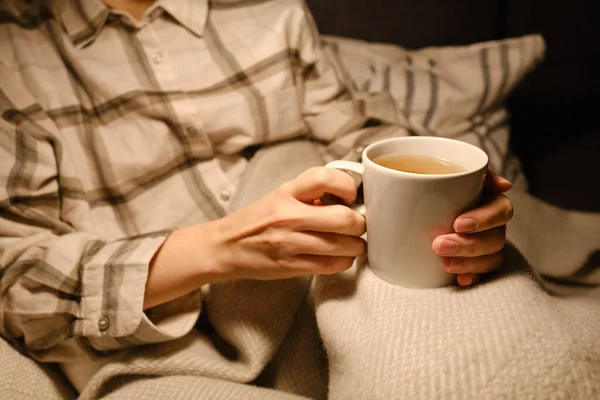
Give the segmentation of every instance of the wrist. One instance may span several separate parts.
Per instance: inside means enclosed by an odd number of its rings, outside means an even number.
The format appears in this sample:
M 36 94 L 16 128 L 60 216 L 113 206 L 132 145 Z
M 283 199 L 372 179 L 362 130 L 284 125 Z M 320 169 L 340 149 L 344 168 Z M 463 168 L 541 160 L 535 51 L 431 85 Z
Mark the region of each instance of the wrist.
M 222 280 L 229 279 L 227 271 L 220 262 L 219 252 L 223 250 L 219 242 L 218 237 L 215 233 L 216 225 L 210 222 L 176 229 L 167 237 L 153 258 L 149 267 L 144 304 L 144 310 L 167 302 L 199 289 L 207 284 Z
M 172 232 L 165 244 L 172 246 L 171 252 L 177 252 L 180 265 L 184 268 L 189 271 L 189 279 L 201 285 L 229 279 L 230 271 L 231 267 L 225 263 L 226 258 L 224 254 L 227 249 L 220 233 L 221 230 L 219 221 L 213 221 L 205 223 L 180 228 Z
M 239 255 L 236 257 L 236 232 L 236 224 L 231 216 L 229 216 L 207 223 L 208 229 L 196 235 L 202 235 L 206 248 L 202 250 L 207 255 L 206 264 L 208 271 L 213 278 L 212 282 L 219 281 L 225 281 L 239 278 L 238 274 L 241 262 Z

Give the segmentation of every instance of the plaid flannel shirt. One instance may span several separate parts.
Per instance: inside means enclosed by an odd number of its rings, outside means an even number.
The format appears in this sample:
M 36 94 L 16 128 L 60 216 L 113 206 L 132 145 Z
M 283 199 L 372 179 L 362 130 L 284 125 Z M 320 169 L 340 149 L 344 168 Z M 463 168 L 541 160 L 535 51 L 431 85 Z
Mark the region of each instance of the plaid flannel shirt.
M 365 144 L 397 132 L 393 125 L 362 129 L 368 121 L 358 102 L 352 100 L 342 79 L 323 53 L 312 18 L 301 0 L 257 1 L 157 0 L 138 22 L 126 13 L 109 8 L 99 0 L 63 0 L 28 2 L 10 0 L 0 3 L 0 235 L 0 333 L 42 361 L 86 360 L 108 351 L 179 338 L 191 330 L 201 309 L 199 291 L 144 313 L 142 307 L 149 262 L 171 229 L 223 217 L 247 162 L 244 150 L 265 143 L 299 137 L 311 138 L 331 157 L 355 158 Z

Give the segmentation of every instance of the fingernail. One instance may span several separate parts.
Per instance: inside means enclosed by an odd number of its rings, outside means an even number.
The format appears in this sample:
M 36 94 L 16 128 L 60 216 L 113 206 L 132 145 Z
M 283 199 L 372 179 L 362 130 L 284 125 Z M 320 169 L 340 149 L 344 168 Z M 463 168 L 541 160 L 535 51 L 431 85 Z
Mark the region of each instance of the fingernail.
M 448 268 L 448 271 L 452 273 L 456 273 L 463 272 L 466 264 L 465 260 L 462 258 L 453 258 Z
M 459 248 L 458 243 L 455 242 L 450 240 L 445 239 L 441 241 L 436 250 L 436 254 L 442 256 L 447 256 L 454 255 L 458 249 Z
M 473 282 L 473 277 L 469 276 L 466 277 L 462 279 L 464 279 L 463 284 L 465 286 L 470 286 Z
M 512 185 L 512 184 L 513 183 L 508 180 L 502 177 L 498 176 L 496 178 L 499 183 L 507 184 Z
M 456 232 L 469 232 L 475 230 L 477 227 L 477 223 L 474 219 L 470 218 L 462 218 L 457 220 L 455 226 Z

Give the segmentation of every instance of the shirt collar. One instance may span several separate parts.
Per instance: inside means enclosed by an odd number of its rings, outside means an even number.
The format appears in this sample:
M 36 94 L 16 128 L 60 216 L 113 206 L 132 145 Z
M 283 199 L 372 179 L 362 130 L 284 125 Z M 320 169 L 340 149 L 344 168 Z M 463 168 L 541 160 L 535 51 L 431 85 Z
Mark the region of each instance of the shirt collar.
M 55 16 L 62 24 L 73 43 L 78 47 L 82 47 L 90 43 L 94 40 L 105 25 L 111 12 L 110 8 L 100 0 L 55 0 L 51 2 Z M 202 37 L 208 14 L 208 0 L 158 0 L 149 8 L 149 13 L 157 9 L 162 9 L 173 17 L 177 22 L 196 35 Z
M 63 25 L 71 41 L 77 46 L 84 46 L 95 38 L 101 29 L 105 24 L 110 12 L 109 8 L 100 0 L 55 0 L 51 2 L 54 15 Z
M 197 36 L 201 36 L 203 35 L 208 13 L 208 0 L 158 0 L 152 7 L 162 8 L 169 14 L 179 23 Z

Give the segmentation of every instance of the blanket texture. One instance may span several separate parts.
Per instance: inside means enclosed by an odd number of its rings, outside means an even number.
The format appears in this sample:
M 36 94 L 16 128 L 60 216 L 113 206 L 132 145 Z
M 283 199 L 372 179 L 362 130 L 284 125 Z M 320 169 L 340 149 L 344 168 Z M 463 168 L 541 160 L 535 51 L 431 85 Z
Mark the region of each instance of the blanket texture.
M 182 340 L 131 350 L 99 370 L 81 395 L 83 399 L 111 398 L 228 399 L 436 399 L 556 398 L 585 399 L 600 398 L 600 303 L 597 298 L 599 281 L 595 251 L 600 248 L 600 215 L 570 212 L 547 205 L 521 191 L 511 194 L 517 212 L 508 232 L 512 245 L 507 248 L 505 269 L 468 291 L 455 288 L 411 290 L 388 284 L 373 275 L 361 260 L 348 272 L 327 277 L 269 282 L 243 281 L 212 286 L 203 311 L 211 323 L 211 330 L 195 330 Z M 261 150 L 253 160 L 244 185 L 234 204 L 240 208 L 308 167 L 322 163 L 311 143 L 297 140 Z M 5 342 L 0 342 L 0 398 L 51 398 L 72 397 L 74 393 L 55 372 L 47 372 L 9 347 Z
M 530 196 L 521 184 L 510 193 L 517 212 L 508 230 L 509 243 L 503 269 L 472 289 L 451 288 L 412 290 L 388 284 L 372 274 L 364 260 L 358 260 L 350 271 L 332 276 L 269 282 L 243 281 L 211 285 L 202 312 L 203 323 L 181 340 L 129 350 L 107 358 L 81 393 L 81 399 L 422 399 L 525 399 L 532 398 L 581 399 L 600 398 L 600 216 L 557 209 Z M 543 53 L 543 41 L 535 36 L 519 41 L 485 45 L 439 53 L 433 64 L 431 50 L 402 54 L 397 49 L 369 47 L 362 65 L 354 52 L 346 69 L 350 75 L 367 77 L 355 86 L 364 92 L 365 110 L 378 109 L 380 86 L 391 93 L 404 113 L 391 112 L 389 121 L 404 127 L 404 133 L 439 134 L 498 148 L 497 164 L 507 173 L 504 160 L 508 135 L 504 109 L 493 107 Z M 307 168 L 325 163 L 317 149 L 308 141 L 297 140 L 262 148 L 251 160 L 232 205 L 232 211 L 248 205 Z M 47 399 L 76 398 L 75 392 L 57 369 L 35 363 L 0 339 L 0 399 Z M 478 90 L 456 90 L 474 81 L 454 72 L 453 65 L 474 58 L 481 62 L 490 95 L 489 106 L 479 102 Z M 413 83 L 422 80 L 431 84 L 430 98 L 413 97 Z M 457 95 L 465 113 L 482 116 L 455 123 L 456 111 Z M 332 48 L 343 64 L 344 48 L 355 49 L 357 44 L 340 42 Z M 387 56 L 379 65 L 373 51 L 395 53 L 396 63 Z M 363 65 L 372 75 L 364 75 L 359 67 Z M 487 63 L 496 57 L 507 62 Z M 395 70 L 402 79 L 390 78 Z M 444 63 L 451 54 L 453 63 Z M 521 66 L 506 69 L 504 64 Z

